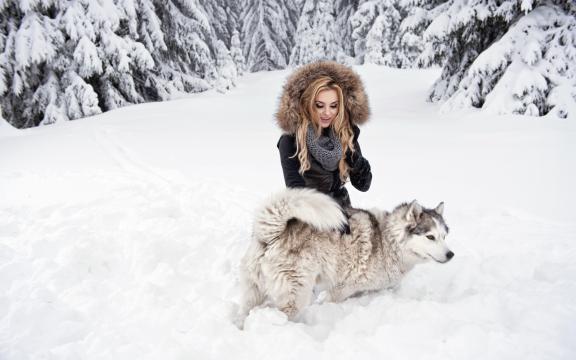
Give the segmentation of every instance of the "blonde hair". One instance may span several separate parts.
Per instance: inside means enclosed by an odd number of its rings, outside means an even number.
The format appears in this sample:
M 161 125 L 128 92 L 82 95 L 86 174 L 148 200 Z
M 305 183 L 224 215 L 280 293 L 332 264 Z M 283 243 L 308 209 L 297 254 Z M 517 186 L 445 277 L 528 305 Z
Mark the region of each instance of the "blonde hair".
M 317 136 L 320 136 L 322 129 L 319 123 L 318 114 L 315 108 L 315 102 L 318 95 L 321 91 L 331 89 L 336 91 L 338 98 L 338 112 L 334 120 L 330 126 L 334 131 L 342 146 L 343 153 L 338 166 L 341 180 L 345 182 L 348 177 L 349 168 L 345 160 L 345 155 L 348 149 L 354 152 L 353 139 L 353 131 L 344 104 L 344 96 L 341 87 L 333 81 L 333 79 L 327 76 L 322 76 L 311 83 L 305 90 L 300 99 L 300 119 L 298 127 L 296 131 L 296 140 L 297 148 L 295 156 L 299 156 L 300 166 L 299 172 L 301 175 L 311 167 L 309 159 L 306 138 L 307 130 L 310 123 L 314 126 Z

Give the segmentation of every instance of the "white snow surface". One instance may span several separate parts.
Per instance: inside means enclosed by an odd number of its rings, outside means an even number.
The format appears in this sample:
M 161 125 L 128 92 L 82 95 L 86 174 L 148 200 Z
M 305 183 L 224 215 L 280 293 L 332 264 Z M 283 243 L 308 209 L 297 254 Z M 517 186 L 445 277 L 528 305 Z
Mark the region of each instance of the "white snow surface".
M 425 103 L 427 89 L 439 75 L 439 70 L 399 70 L 367 65 L 355 68 L 364 80 L 371 104 L 372 118 L 362 129 L 360 145 L 373 170 L 372 189 L 361 194 L 348 185 L 353 203 L 357 207 L 391 209 L 399 203 L 416 199 L 428 208 L 445 201 L 445 219 L 451 230 L 447 242 L 456 255 L 448 264 L 421 264 L 406 276 L 399 289 L 362 295 L 339 303 L 314 303 L 306 309 L 298 322 L 289 322 L 280 311 L 270 308 L 256 308 L 247 319 L 245 330 L 239 330 L 231 321 L 239 300 L 238 264 L 249 242 L 252 216 L 262 201 L 284 186 L 276 143 L 280 134 L 273 117 L 282 85 L 289 71 L 264 72 L 244 75 L 237 87 L 225 94 L 211 91 L 168 102 L 130 106 L 86 119 L 12 132 L 4 121 L 0 126 L 0 359 L 393 359 L 576 359 L 576 190 L 576 118 L 563 119 L 488 115 L 482 112 L 438 114 L 438 105 Z

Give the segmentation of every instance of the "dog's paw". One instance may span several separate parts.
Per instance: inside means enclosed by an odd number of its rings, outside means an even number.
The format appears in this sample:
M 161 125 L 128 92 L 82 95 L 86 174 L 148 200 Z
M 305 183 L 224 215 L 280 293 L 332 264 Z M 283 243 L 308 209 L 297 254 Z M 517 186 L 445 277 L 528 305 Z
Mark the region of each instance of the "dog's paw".
M 284 325 L 288 323 L 288 318 L 286 314 L 279 310 L 275 308 L 266 307 L 264 308 L 256 308 L 252 310 L 244 322 L 244 330 L 255 330 L 267 328 L 271 326 L 279 326 Z
M 330 296 L 328 292 L 324 290 L 319 293 L 314 302 L 317 304 L 322 304 L 328 301 L 329 301 Z
M 242 311 L 239 305 L 237 304 L 233 304 L 229 310 L 228 317 L 233 324 L 240 330 L 243 330 L 244 326 L 244 323 L 247 316 L 248 315 L 246 311 Z
M 232 323 L 240 330 L 244 330 L 244 326 L 246 318 L 247 317 L 243 314 L 236 314 L 232 319 Z

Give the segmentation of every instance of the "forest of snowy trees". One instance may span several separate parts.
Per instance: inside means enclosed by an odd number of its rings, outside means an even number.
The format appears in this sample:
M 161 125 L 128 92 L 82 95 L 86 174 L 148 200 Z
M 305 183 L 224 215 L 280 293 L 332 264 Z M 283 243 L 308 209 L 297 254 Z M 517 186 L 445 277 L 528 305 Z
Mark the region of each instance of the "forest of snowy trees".
M 443 72 L 428 94 L 431 101 L 443 101 L 442 111 L 469 107 L 482 108 L 494 114 L 514 113 L 538 116 L 550 113 L 565 119 L 576 104 L 576 3 L 571 0 L 180 0 L 0 0 L 0 104 L 2 117 L 16 127 L 23 128 L 85 117 L 130 104 L 169 99 L 176 94 L 198 92 L 213 88 L 223 92 L 235 86 L 238 77 L 246 72 L 265 71 L 292 67 L 319 60 L 334 60 L 348 65 L 370 63 L 400 68 L 439 66 Z

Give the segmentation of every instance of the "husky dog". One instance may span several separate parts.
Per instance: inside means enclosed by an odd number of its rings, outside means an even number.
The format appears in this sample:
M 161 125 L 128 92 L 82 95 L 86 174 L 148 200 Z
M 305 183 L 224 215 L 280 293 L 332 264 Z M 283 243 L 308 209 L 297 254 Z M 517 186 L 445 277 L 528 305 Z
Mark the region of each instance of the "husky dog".
M 241 325 L 251 309 L 267 300 L 287 315 L 290 320 L 294 320 L 303 308 L 311 302 L 315 285 L 320 285 L 328 290 L 328 301 L 339 302 L 359 292 L 375 290 L 396 286 L 403 276 L 417 264 L 430 260 L 446 264 L 455 254 L 444 244 L 448 229 L 442 216 L 443 202 L 434 209 L 425 209 L 415 201 L 399 205 L 391 212 L 374 210 L 346 209 L 351 234 L 346 234 L 339 230 L 346 224 L 346 216 L 336 202 L 328 196 L 312 189 L 287 189 L 272 198 L 257 214 L 253 227 L 252 243 L 241 263 L 242 302 L 237 320 Z

